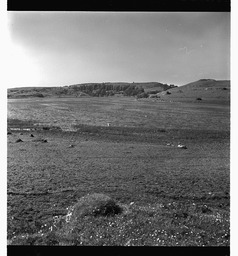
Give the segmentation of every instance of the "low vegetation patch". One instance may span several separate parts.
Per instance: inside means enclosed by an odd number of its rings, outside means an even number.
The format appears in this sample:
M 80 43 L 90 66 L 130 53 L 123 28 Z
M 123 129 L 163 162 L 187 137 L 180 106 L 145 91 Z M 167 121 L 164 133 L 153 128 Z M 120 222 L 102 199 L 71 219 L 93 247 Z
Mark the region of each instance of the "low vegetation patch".
M 100 246 L 104 245 L 109 246 L 229 246 L 229 216 L 227 212 L 206 206 L 193 203 L 180 203 L 175 201 L 168 203 L 160 203 L 145 205 L 138 205 L 134 202 L 124 206 L 124 211 L 108 196 L 101 194 L 93 194 L 81 198 L 76 205 L 68 208 L 68 212 L 66 216 L 54 216 L 50 224 L 42 227 L 34 234 L 27 233 L 16 236 L 9 240 L 9 244 L 20 245 L 77 245 Z M 115 214 L 120 212 L 122 214 Z
M 108 196 L 103 194 L 95 193 L 94 194 L 90 194 L 83 197 L 76 203 L 70 211 L 69 210 L 68 216 L 70 216 L 70 221 L 74 222 L 78 220 L 78 218 L 85 216 L 112 216 L 121 212 L 122 212 L 122 208 L 118 205 L 117 205 L 115 201 Z
M 23 120 L 17 119 L 9 118 L 8 117 L 7 122 L 8 129 L 13 128 L 17 128 L 21 129 L 26 128 L 31 128 L 35 127 L 34 124 L 37 121 L 31 120 Z

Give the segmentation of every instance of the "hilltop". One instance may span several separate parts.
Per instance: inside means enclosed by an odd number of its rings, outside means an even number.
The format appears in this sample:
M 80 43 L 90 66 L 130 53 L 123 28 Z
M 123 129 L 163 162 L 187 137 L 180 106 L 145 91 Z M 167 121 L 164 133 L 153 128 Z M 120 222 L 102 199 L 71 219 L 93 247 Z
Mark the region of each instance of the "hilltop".
M 230 80 L 223 80 L 205 79 L 200 79 L 200 80 L 180 86 L 180 88 L 213 88 L 225 88 L 230 89 Z

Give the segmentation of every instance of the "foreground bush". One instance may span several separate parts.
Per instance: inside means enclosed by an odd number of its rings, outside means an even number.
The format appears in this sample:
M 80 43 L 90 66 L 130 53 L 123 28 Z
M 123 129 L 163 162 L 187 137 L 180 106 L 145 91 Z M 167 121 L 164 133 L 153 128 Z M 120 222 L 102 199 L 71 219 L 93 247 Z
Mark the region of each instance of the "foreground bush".
M 68 213 L 69 219 L 71 221 L 76 221 L 79 217 L 90 216 L 112 216 L 114 215 L 122 212 L 122 208 L 118 205 L 117 205 L 115 201 L 108 196 L 103 194 L 95 193 L 94 194 L 90 194 L 83 197 L 70 209 Z
M 223 209 L 217 209 L 205 204 L 198 204 L 185 202 L 181 203 L 173 201 L 165 203 L 160 202 L 152 205 L 138 205 L 135 203 L 127 205 L 127 212 L 123 209 L 123 213 L 109 216 L 105 214 L 105 209 L 95 217 L 91 207 L 96 202 L 100 201 L 99 205 L 104 205 L 104 201 L 109 202 L 113 199 L 101 194 L 93 194 L 80 199 L 76 205 L 82 205 L 76 211 L 76 207 L 71 213 L 78 213 L 80 217 L 83 211 L 88 211 L 89 215 L 76 218 L 78 221 L 67 220 L 67 216 L 63 216 L 56 218 L 54 216 L 55 221 L 48 226 L 34 234 L 29 234 L 25 233 L 14 237 L 8 241 L 9 244 L 16 245 L 60 245 L 111 246 L 229 246 L 230 233 L 229 230 L 229 213 Z

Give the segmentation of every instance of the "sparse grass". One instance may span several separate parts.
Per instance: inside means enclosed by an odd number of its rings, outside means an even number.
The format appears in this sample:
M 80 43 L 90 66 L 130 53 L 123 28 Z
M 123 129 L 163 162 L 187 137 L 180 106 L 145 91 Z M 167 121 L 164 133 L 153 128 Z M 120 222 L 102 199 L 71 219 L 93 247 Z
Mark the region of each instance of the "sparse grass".
M 21 132 L 14 129 L 8 136 L 8 237 L 10 244 L 59 245 L 128 245 L 203 246 L 218 246 L 229 245 L 229 107 L 212 104 L 203 101 L 199 104 L 194 101 L 193 103 L 156 103 L 144 100 L 138 102 L 133 99 L 100 98 L 72 100 L 64 99 L 15 100 L 10 102 L 8 106 L 9 113 L 8 127 L 21 128 Z M 80 221 L 73 224 L 67 221 L 67 216 L 79 199 L 89 193 L 104 193 L 114 200 L 124 210 L 113 216 L 81 216 Z M 177 149 L 178 142 L 186 144 L 187 150 Z M 67 132 L 68 128 L 74 128 L 78 132 Z M 37 130 L 26 131 L 22 128 L 33 128 Z M 105 127 L 107 121 L 113 124 L 109 127 Z M 19 138 L 24 141 L 20 143 L 14 143 Z M 41 143 L 43 137 L 49 143 Z M 59 128 L 53 129 L 54 124 Z M 42 129 L 50 126 L 49 130 Z M 72 143 L 75 147 L 69 148 Z M 166 146 L 170 142 L 172 146 Z
M 65 245 L 114 246 L 229 246 L 229 216 L 226 212 L 213 209 L 208 213 L 202 213 L 197 205 L 193 203 L 190 206 L 174 202 L 166 204 L 144 205 L 145 206 L 133 205 L 127 205 L 127 210 L 118 215 L 112 216 L 97 216 L 89 215 L 80 217 L 77 222 L 72 222 L 66 218 L 68 215 L 63 217 L 55 216 L 54 219 L 44 231 L 41 229 L 35 234 L 27 234 L 13 237 L 10 243 L 21 245 L 21 244 L 48 245 Z
M 208 101 L 197 104 L 193 101 L 197 98 L 192 96 L 191 102 L 163 102 L 159 101 L 154 102 L 149 99 L 144 99 L 136 101 L 132 98 L 122 97 L 116 97 L 94 98 L 84 98 L 60 99 L 44 98 L 37 101 L 31 99 L 23 100 L 9 100 L 8 107 L 8 112 L 9 124 L 14 123 L 14 119 L 18 119 L 30 122 L 42 126 L 56 126 L 66 131 L 74 130 L 80 125 L 83 130 L 83 125 L 94 127 L 103 127 L 108 131 L 114 127 L 130 128 L 169 129 L 204 130 L 229 130 L 229 123 L 230 119 L 229 112 L 229 106 L 221 104 L 213 104 Z M 170 97 L 176 93 L 173 93 L 167 97 Z M 108 122 L 111 126 L 107 127 Z

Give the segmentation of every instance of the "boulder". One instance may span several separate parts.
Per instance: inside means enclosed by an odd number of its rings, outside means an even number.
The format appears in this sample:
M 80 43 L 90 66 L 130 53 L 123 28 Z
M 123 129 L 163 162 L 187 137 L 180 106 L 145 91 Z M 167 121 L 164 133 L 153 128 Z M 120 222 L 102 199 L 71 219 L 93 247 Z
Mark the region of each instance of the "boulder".
M 187 149 L 186 145 L 179 144 L 177 147 L 183 149 Z

